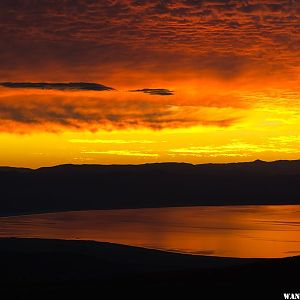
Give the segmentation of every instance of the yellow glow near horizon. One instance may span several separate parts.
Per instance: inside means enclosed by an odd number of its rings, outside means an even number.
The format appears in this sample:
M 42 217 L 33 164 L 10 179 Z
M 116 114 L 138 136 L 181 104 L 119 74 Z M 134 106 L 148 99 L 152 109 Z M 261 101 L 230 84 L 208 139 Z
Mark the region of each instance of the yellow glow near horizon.
M 261 126 L 261 122 L 266 122 L 255 116 L 253 119 L 249 118 L 243 123 L 230 127 L 223 128 L 202 126 L 189 128 L 171 129 L 164 129 L 159 131 L 145 130 L 131 130 L 99 131 L 95 133 L 78 131 L 58 133 L 33 133 L 24 135 L 4 133 L 0 134 L 1 145 L 0 150 L 0 165 L 36 167 L 70 163 L 81 164 L 85 163 L 92 164 L 136 164 L 150 162 L 158 162 L 173 161 L 197 163 L 248 161 L 259 159 L 267 160 L 286 159 L 298 159 L 300 146 L 300 131 L 288 125 L 283 126 L 274 124 Z M 249 130 L 249 122 L 253 124 Z

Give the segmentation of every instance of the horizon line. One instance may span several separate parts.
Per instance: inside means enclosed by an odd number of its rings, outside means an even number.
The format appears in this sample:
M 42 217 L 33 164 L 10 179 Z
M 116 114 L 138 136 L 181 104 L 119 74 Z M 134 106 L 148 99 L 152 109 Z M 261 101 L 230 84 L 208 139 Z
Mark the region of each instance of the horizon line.
M 179 162 L 181 161 L 152 162 L 136 164 L 132 163 L 130 164 L 95 164 L 81 164 L 67 163 L 36 167 L 36 168 L 18 166 L 0 165 L 0 170 L 5 168 L 10 169 L 18 169 L 37 170 L 45 168 L 53 168 L 67 166 L 135 166 L 158 165 L 162 165 L 171 164 L 196 166 L 207 165 L 224 165 L 241 164 L 258 163 L 262 163 L 269 164 L 279 162 L 296 162 L 300 161 L 300 157 L 299 159 L 295 159 L 291 160 L 287 159 L 281 159 L 269 161 L 258 159 L 250 161 L 225 162 L 211 162 L 195 164 L 196 163 L 183 162 L 185 161 Z

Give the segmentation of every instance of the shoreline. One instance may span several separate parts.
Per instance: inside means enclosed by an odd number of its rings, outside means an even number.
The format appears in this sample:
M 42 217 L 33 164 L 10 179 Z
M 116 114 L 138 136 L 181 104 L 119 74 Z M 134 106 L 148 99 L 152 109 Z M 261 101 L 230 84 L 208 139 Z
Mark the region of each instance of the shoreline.
M 255 204 L 221 204 L 201 205 L 197 204 L 184 206 L 185 205 L 171 206 L 151 206 L 143 207 L 145 206 L 135 207 L 121 207 L 109 208 L 81 209 L 64 209 L 50 210 L 32 211 L 24 212 L 0 213 L 0 218 L 5 218 L 22 216 L 35 215 L 52 214 L 56 213 L 77 212 L 100 211 L 107 211 L 112 210 L 110 211 L 121 210 L 130 210 L 149 209 L 153 209 L 176 208 L 183 208 L 206 207 L 242 207 L 249 206 L 247 207 L 266 206 L 296 206 L 300 205 L 300 203 L 275 203 L 273 204 L 268 202 L 268 204 L 263 203 Z

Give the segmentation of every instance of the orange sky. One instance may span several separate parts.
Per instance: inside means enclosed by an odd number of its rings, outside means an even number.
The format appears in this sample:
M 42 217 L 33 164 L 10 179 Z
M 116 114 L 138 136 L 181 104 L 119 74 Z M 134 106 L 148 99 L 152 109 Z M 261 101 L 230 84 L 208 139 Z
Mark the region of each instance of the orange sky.
M 299 29 L 300 1 L 267 0 L 263 1 L 200 1 L 190 0 L 170 1 L 109 0 L 101 1 L 41 1 L 25 0 L 16 2 L 3 0 L 0 4 L 0 165 L 35 167 L 65 163 L 135 163 L 169 161 L 184 161 L 193 163 L 286 159 L 299 159 L 298 151 L 300 144 L 300 94 L 299 81 L 300 33 Z M 72 82 L 98 83 L 114 90 L 96 90 L 84 85 L 74 88 L 71 83 L 62 87 L 52 84 Z M 131 92 L 146 89 L 165 89 L 160 92 L 153 90 Z M 19 83 L 28 83 L 26 88 Z

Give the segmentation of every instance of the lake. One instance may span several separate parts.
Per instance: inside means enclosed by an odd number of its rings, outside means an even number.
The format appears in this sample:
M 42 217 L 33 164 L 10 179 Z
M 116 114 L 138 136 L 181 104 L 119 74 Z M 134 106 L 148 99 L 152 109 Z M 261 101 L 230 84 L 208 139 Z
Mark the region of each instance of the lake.
M 114 243 L 193 254 L 233 257 L 282 257 L 300 255 L 300 205 L 288 205 L 286 206 L 207 206 L 164 208 L 80 211 L 48 213 L 0 218 L 0 237 L 28 237 L 91 240 Z

